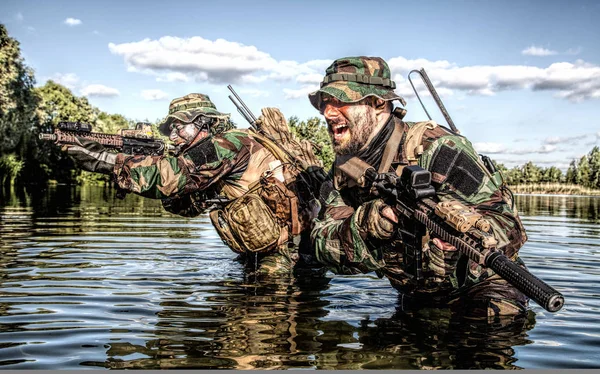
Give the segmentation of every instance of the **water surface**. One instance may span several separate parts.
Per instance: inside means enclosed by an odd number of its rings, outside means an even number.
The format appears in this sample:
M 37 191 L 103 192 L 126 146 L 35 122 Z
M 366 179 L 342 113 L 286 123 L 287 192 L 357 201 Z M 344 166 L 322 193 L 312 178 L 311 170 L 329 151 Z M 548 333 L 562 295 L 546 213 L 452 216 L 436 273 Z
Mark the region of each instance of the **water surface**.
M 600 348 L 600 198 L 577 197 L 517 196 L 517 202 L 530 239 L 520 252 L 532 272 L 565 294 L 566 306 L 555 315 L 532 303 L 528 315 L 513 321 L 479 322 L 436 309 L 402 312 L 402 301 L 386 281 L 371 274 L 352 276 L 315 276 L 259 282 L 244 272 L 244 265 L 234 261 L 235 255 L 222 243 L 205 215 L 190 220 L 164 212 L 159 202 L 128 195 L 123 201 L 115 198 L 112 190 L 97 187 L 73 188 L 59 187 L 43 191 L 23 191 L 0 196 L 0 369 L 157 369 L 161 368 L 358 369 L 399 369 L 600 368 Z

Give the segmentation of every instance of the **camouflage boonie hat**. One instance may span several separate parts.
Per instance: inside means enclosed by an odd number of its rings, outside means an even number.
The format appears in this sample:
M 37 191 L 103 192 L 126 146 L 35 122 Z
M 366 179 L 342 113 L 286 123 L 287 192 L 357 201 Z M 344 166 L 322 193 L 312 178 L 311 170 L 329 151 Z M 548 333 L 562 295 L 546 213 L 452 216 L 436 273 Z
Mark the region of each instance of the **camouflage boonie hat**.
M 320 110 L 321 102 L 321 97 L 323 93 L 328 94 L 345 103 L 355 103 L 369 96 L 374 96 L 387 101 L 398 100 L 405 106 L 406 104 L 403 98 L 399 96 L 393 91 L 396 87 L 395 82 L 391 80 L 391 75 L 390 70 L 386 62 L 381 57 L 372 57 L 361 56 L 357 57 L 346 57 L 335 60 L 326 70 L 326 74 L 321 84 L 321 88 L 318 90 L 309 94 L 309 98 L 312 105 L 318 110 Z
M 197 93 L 192 93 L 179 98 L 177 98 L 172 100 L 169 106 L 169 114 L 159 125 L 159 131 L 163 134 L 168 136 L 170 132 L 169 127 L 174 120 L 179 120 L 185 123 L 189 123 L 195 120 L 201 115 L 222 120 L 229 120 L 230 114 L 222 113 L 216 110 L 216 106 L 213 104 L 208 95 Z

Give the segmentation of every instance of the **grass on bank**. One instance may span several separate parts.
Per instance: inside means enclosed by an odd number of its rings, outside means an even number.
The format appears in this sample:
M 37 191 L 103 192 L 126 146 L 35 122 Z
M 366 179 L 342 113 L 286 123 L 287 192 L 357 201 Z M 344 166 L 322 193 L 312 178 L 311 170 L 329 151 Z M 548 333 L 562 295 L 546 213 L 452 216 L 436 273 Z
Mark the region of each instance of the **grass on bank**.
M 548 182 L 546 183 L 522 184 L 509 186 L 513 193 L 528 194 L 554 194 L 577 195 L 600 196 L 600 189 L 593 189 L 574 184 L 552 183 Z

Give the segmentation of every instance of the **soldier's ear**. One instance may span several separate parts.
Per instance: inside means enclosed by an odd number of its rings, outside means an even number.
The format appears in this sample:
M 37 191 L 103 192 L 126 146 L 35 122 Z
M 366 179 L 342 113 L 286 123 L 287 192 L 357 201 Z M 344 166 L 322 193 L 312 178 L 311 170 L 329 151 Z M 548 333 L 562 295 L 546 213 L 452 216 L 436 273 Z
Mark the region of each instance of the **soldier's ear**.
M 374 97 L 373 104 L 373 106 L 378 112 L 383 111 L 387 108 L 387 104 L 388 102 L 380 98 L 376 97 Z

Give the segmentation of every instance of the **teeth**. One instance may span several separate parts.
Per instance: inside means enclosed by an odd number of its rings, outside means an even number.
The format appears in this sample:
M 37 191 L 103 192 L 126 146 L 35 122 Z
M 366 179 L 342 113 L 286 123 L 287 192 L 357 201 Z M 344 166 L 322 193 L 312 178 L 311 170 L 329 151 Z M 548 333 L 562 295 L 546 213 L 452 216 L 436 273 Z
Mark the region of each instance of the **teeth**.
M 343 124 L 338 124 L 340 125 L 336 125 L 332 127 L 333 130 L 337 130 L 343 128 L 343 127 L 347 127 L 347 125 Z

